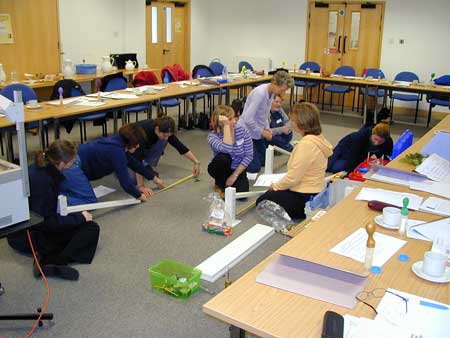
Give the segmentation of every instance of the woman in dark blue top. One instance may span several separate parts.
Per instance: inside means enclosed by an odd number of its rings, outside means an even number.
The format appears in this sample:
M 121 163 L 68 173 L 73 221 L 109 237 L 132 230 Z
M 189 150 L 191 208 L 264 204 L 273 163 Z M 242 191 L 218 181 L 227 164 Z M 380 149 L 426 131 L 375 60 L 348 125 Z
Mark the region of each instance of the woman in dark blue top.
M 55 140 L 46 151 L 37 153 L 35 163 L 29 166 L 30 188 L 30 209 L 44 218 L 43 222 L 33 227 L 30 232 L 34 246 L 39 256 L 40 263 L 46 276 L 56 276 L 72 280 L 77 280 L 79 275 L 77 270 L 66 265 L 71 262 L 86 263 L 91 263 L 95 253 L 99 236 L 99 226 L 94 222 L 91 214 L 87 211 L 72 213 L 66 216 L 62 216 L 57 213 L 57 201 L 61 182 L 65 179 L 61 171 L 72 166 L 76 158 L 76 146 L 68 140 Z M 30 253 L 26 232 L 22 231 L 8 237 L 9 244 L 14 248 L 23 252 Z M 35 267 L 34 272 L 37 278 L 39 274 Z

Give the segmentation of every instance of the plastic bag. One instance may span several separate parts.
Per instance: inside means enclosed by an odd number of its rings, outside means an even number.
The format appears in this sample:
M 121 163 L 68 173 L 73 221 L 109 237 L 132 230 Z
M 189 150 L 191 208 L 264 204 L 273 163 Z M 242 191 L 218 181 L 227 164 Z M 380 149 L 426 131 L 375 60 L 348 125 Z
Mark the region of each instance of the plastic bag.
M 267 225 L 271 226 L 278 232 L 285 234 L 289 231 L 290 225 L 294 223 L 283 207 L 272 201 L 268 200 L 265 200 L 257 205 L 256 210 L 258 215 L 264 220 Z
M 204 200 L 210 202 L 208 218 L 202 225 L 202 230 L 211 233 L 228 236 L 232 234 L 231 217 L 226 210 L 225 204 L 218 193 L 212 193 Z

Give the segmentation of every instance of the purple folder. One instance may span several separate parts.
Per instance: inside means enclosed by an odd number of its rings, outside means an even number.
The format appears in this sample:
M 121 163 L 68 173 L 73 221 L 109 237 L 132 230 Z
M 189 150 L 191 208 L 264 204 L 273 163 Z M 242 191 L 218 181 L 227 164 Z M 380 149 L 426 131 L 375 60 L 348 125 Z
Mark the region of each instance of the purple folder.
M 364 290 L 368 278 L 348 272 L 325 266 L 288 256 L 281 255 L 269 265 L 257 276 L 256 281 L 264 284 L 308 297 L 349 308 L 353 308 L 356 304 L 356 300 L 355 296 L 360 292 Z

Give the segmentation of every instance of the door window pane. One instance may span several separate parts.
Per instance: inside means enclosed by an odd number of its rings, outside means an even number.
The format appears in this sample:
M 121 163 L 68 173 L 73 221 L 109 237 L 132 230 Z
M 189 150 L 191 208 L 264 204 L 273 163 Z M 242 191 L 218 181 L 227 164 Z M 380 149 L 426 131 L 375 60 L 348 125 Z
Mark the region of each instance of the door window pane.
M 352 12 L 351 23 L 350 45 L 350 48 L 358 48 L 359 46 L 359 40 L 360 20 L 360 12 Z
M 166 41 L 167 43 L 171 43 L 172 41 L 172 8 L 168 7 L 165 8 L 166 18 Z
M 151 20 L 152 24 L 151 32 L 152 36 L 152 43 L 158 43 L 158 8 L 156 7 L 152 7 L 152 14 L 151 12 L 152 18 Z
M 338 12 L 336 11 L 331 11 L 329 12 L 328 31 L 328 48 L 335 48 L 337 47 L 336 40 L 337 24 L 337 20 Z

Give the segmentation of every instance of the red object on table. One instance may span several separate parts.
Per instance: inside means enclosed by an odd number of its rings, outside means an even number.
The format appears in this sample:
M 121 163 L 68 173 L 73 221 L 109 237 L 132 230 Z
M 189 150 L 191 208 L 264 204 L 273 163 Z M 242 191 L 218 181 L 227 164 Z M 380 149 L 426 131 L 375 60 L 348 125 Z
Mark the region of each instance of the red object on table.
M 378 162 L 382 161 L 380 159 L 376 159 L 370 158 L 369 160 L 365 160 L 361 163 L 348 175 L 349 179 L 363 182 L 365 181 L 364 174 L 368 172 L 372 167 L 372 163 L 381 164 Z M 385 165 L 391 161 L 384 159 L 382 165 Z

